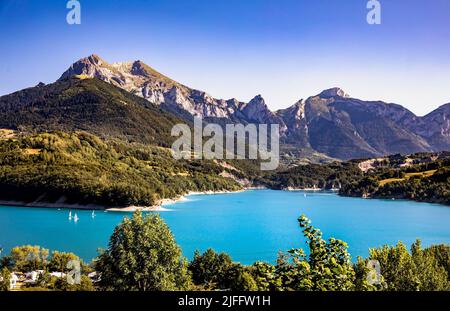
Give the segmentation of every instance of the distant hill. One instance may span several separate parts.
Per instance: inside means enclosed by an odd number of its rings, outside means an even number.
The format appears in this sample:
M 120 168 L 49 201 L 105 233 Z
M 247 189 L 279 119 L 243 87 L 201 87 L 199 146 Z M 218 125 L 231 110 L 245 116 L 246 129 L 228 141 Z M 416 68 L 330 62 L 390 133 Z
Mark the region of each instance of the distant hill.
M 450 205 L 450 152 L 441 152 L 439 153 L 420 153 L 403 156 L 398 154 L 385 157 L 338 162 L 319 165 L 313 164 L 302 165 L 286 169 L 264 176 L 265 183 L 272 188 L 289 190 L 302 189 L 315 189 L 338 190 L 340 195 L 357 197 L 372 198 L 405 199 Z
M 173 125 L 183 121 L 164 111 L 159 107 L 122 89 L 95 78 L 88 78 L 81 76 L 63 79 L 48 85 L 39 84 L 38 86 L 22 90 L 6 96 L 0 97 L 0 128 L 17 129 L 30 132 L 38 132 L 58 130 L 67 131 L 84 130 L 108 139 L 114 137 L 132 141 L 136 141 L 163 146 L 170 146 L 172 139 L 170 132 Z
M 416 118 L 410 111 L 398 105 L 381 102 L 363 101 L 351 98 L 338 88 L 334 88 L 323 92 L 304 101 L 300 101 L 292 107 L 277 112 L 278 115 L 282 116 L 288 126 L 288 130 L 285 137 L 285 141 L 303 147 L 312 148 L 317 151 L 339 159 L 346 159 L 372 157 L 398 153 L 407 154 L 413 152 L 419 152 L 430 151 L 434 149 L 424 138 L 405 127 L 401 123 L 406 119 Z
M 379 159 L 374 159 L 362 162 L 361 164 L 371 162 L 370 167 L 361 178 L 354 179 L 353 182 L 344 184 L 340 190 L 340 195 L 373 198 L 406 199 L 412 200 L 450 205 L 450 153 L 445 152 L 435 154 L 431 153 L 417 154 L 406 156 L 397 155 Z
M 186 194 L 190 191 L 240 190 L 241 186 L 232 178 L 227 178 L 234 172 L 229 165 L 225 167 L 212 161 L 180 161 L 173 159 L 169 149 L 136 143 L 129 143 L 118 140 L 104 141 L 94 135 L 84 132 L 65 133 L 61 132 L 26 134 L 10 131 L 0 131 L 0 200 L 23 202 L 32 206 L 49 206 L 62 207 L 68 204 L 89 205 L 93 204 L 99 207 L 117 207 L 138 206 L 147 207 L 160 204 L 162 199 L 173 198 Z

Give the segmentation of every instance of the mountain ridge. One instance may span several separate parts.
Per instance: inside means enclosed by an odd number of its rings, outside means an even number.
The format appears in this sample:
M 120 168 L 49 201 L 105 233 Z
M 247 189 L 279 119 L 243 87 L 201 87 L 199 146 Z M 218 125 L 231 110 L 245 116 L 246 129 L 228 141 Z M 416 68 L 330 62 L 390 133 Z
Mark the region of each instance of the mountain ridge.
M 353 158 L 373 157 L 396 153 L 405 153 L 450 150 L 450 104 L 446 104 L 422 117 L 417 116 L 412 112 L 400 105 L 378 101 L 366 101 L 354 98 L 338 87 L 327 89 L 316 95 L 297 101 L 294 105 L 272 112 L 261 95 L 257 95 L 247 103 L 234 99 L 217 99 L 205 92 L 188 87 L 160 73 L 140 60 L 136 61 L 109 63 L 94 54 L 74 62 L 62 75 L 58 82 L 74 77 L 81 79 L 96 78 L 137 96 L 182 119 L 191 121 L 194 116 L 202 117 L 208 122 L 215 122 L 220 124 L 233 123 L 275 123 L 280 125 L 281 142 L 302 149 L 312 150 L 334 158 L 346 160 Z

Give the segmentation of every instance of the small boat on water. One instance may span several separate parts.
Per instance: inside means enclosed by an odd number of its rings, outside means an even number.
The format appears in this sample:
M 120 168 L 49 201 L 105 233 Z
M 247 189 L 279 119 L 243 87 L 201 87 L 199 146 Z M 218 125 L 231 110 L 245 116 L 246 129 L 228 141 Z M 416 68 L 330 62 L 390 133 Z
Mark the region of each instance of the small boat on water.
M 304 195 L 305 199 L 307 196 L 307 194 L 305 192 Z
M 74 221 L 77 222 L 79 219 L 76 213 L 75 213 L 74 217 Z
M 95 216 L 95 212 L 93 209 L 91 216 L 93 218 L 95 218 L 96 214 Z
M 71 220 L 72 220 L 72 214 L 70 210 L 68 219 Z

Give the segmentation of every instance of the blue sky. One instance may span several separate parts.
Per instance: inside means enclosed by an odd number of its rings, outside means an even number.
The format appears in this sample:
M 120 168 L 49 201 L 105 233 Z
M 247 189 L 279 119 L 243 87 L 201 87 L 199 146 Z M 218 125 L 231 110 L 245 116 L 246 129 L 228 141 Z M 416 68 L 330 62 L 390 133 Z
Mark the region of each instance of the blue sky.
M 5 94 L 43 82 L 47 83 L 55 81 L 69 65 L 80 58 L 95 53 L 110 62 L 140 59 L 161 72 L 186 85 L 206 91 L 215 97 L 224 98 L 235 97 L 245 102 L 258 94 L 262 94 L 271 109 L 286 108 L 302 98 L 314 95 L 329 87 L 340 86 L 351 95 L 363 99 L 377 99 L 401 104 L 421 116 L 450 101 L 450 0 L 382 0 L 382 25 L 370 25 L 366 23 L 366 0 L 149 0 L 81 0 L 82 25 L 70 25 L 66 24 L 66 0 L 0 0 L 0 94 Z

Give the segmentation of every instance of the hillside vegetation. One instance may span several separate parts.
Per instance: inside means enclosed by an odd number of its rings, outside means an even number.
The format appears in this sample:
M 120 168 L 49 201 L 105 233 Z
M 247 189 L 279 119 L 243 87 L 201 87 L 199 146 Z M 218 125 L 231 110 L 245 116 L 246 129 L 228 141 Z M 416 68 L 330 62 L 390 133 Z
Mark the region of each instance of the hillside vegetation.
M 301 165 L 279 171 L 266 177 L 268 184 L 273 188 L 278 189 L 295 188 L 302 189 L 307 188 L 330 189 L 339 188 L 346 184 L 355 180 L 359 177 L 363 175 L 356 162 L 351 161 L 347 162 L 335 162 L 327 164 L 313 164 Z
M 169 147 L 174 139 L 170 134 L 173 125 L 185 122 L 170 114 L 163 111 L 157 106 L 144 99 L 134 95 L 103 81 L 96 79 L 70 78 L 46 85 L 41 85 L 16 92 L 12 94 L 0 97 L 0 128 L 18 130 L 25 132 L 39 133 L 49 131 L 86 131 L 107 139 L 116 138 L 131 142 L 135 141 L 155 145 Z
M 294 166 L 289 168 L 282 168 L 278 171 L 261 177 L 262 181 L 269 187 L 275 189 L 311 189 L 311 188 L 328 190 L 332 189 L 339 190 L 339 195 L 372 198 L 407 199 L 419 201 L 445 204 L 450 205 L 450 154 L 446 152 L 440 153 L 420 153 L 406 156 L 396 155 L 381 158 L 364 160 L 353 160 L 345 162 L 334 162 L 326 164 L 310 164 Z
M 387 158 L 375 168 L 369 171 L 362 177 L 351 183 L 344 185 L 340 191 L 340 195 L 377 198 L 408 199 L 419 201 L 439 203 L 450 205 L 450 157 L 444 153 L 437 156 L 426 157 L 424 154 L 419 154 L 407 159 L 410 163 L 406 165 L 393 157 Z
M 105 141 L 94 135 L 83 132 L 68 133 L 54 132 L 29 135 L 19 135 L 0 140 L 0 200 L 7 200 L 88 204 L 96 204 L 106 206 L 151 206 L 166 198 L 173 198 L 191 191 L 237 190 L 241 188 L 233 179 L 222 177 L 218 175 L 226 169 L 211 161 L 179 161 L 173 159 L 169 149 L 135 143 L 128 143 L 117 140 Z

